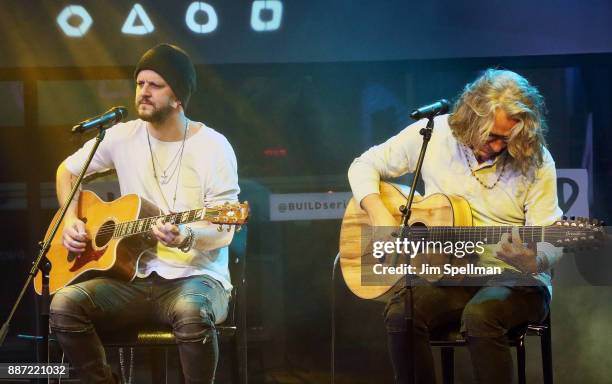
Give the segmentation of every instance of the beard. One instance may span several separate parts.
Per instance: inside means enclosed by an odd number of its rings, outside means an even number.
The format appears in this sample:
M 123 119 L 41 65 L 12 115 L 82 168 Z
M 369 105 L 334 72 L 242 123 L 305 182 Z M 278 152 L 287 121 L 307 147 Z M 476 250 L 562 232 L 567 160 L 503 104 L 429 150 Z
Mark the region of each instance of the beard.
M 165 121 L 172 112 L 173 108 L 169 104 L 158 108 L 154 107 L 154 108 L 150 113 L 149 111 L 145 112 L 141 112 L 137 106 L 138 117 L 144 121 L 151 123 L 161 123 Z M 147 104 L 151 106 L 153 104 Z

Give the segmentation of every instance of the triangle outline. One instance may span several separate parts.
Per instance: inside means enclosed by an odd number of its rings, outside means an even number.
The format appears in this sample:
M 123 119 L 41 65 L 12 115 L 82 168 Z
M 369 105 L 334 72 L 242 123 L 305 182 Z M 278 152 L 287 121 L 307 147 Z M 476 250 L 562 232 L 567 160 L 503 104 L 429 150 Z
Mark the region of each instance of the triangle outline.
M 123 34 L 140 35 L 144 35 L 153 32 L 155 28 L 143 7 L 139 4 L 135 3 L 130 12 L 123 25 L 121 30 Z M 138 19 L 143 25 L 135 25 L 135 21 Z

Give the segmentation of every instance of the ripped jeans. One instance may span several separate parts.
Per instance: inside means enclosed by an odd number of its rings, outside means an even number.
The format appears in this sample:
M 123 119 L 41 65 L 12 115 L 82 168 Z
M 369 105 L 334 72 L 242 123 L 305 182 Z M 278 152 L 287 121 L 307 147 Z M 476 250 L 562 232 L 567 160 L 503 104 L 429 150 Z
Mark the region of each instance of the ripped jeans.
M 213 383 L 218 359 L 218 348 L 215 324 L 223 321 L 227 315 L 229 296 L 220 283 L 206 275 L 167 280 L 154 273 L 146 278 L 126 282 L 108 278 L 97 278 L 65 287 L 54 295 L 50 308 L 50 326 L 70 362 L 76 370 L 83 383 L 113 383 L 113 377 L 97 332 L 111 331 L 139 324 L 165 324 L 171 326 L 177 340 L 181 364 L 186 383 Z

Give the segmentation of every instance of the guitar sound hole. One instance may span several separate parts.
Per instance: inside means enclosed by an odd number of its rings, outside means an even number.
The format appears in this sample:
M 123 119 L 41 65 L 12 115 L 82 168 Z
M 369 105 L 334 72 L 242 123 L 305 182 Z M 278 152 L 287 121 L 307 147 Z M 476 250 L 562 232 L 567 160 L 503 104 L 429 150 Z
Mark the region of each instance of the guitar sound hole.
M 95 243 L 98 248 L 103 248 L 110 241 L 113 236 L 115 228 L 115 223 L 112 221 L 106 221 L 100 228 L 97 233 L 95 237 Z
M 411 233 L 411 237 L 414 241 L 418 241 L 422 239 L 424 240 L 428 240 L 429 236 L 429 234 L 427 226 L 422 222 L 415 222 L 410 225 L 410 228 L 414 231 Z

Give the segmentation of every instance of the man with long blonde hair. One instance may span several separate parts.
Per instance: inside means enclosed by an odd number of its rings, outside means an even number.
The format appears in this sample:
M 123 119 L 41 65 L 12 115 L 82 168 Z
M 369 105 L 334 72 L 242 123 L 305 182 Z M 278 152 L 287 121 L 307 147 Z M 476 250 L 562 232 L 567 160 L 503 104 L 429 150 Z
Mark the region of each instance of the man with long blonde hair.
M 523 77 L 511 71 L 488 69 L 463 90 L 449 115 L 435 116 L 435 128 L 423 163 L 422 174 L 426 195 L 440 192 L 449 195 L 460 195 L 469 201 L 475 226 L 513 226 L 512 232 L 502 235 L 500 242 L 479 255 L 479 265 L 497 267 L 503 272 L 497 275 L 479 276 L 466 276 L 460 286 L 419 284 L 413 288 L 412 307 L 415 372 L 407 372 L 408 350 L 406 344 L 405 299 L 406 289 L 399 289 L 388 302 L 385 313 L 389 349 L 397 383 L 406 382 L 411 374 L 415 375 L 417 383 L 435 383 L 435 375 L 429 337 L 432 331 L 461 321 L 461 330 L 468 343 L 475 378 L 478 383 L 511 383 L 513 379 L 513 365 L 505 332 L 519 325 L 543 320 L 547 316 L 551 294 L 550 268 L 560 256 L 560 249 L 542 241 L 527 247 L 519 237 L 517 226 L 545 226 L 553 224 L 562 214 L 557 201 L 555 164 L 545 145 L 544 101 L 538 90 Z M 353 195 L 368 215 L 374 227 L 396 227 L 398 223 L 384 205 L 379 192 L 379 180 L 397 177 L 414 171 L 422 141 L 419 131 L 427 124 L 425 118 L 411 125 L 384 143 L 371 148 L 353 162 L 348 173 Z

